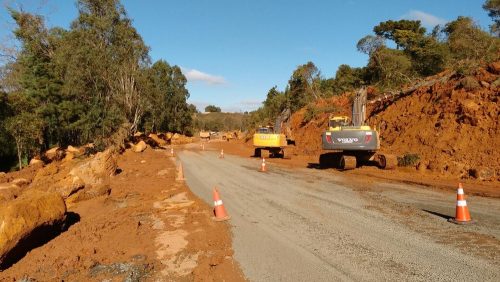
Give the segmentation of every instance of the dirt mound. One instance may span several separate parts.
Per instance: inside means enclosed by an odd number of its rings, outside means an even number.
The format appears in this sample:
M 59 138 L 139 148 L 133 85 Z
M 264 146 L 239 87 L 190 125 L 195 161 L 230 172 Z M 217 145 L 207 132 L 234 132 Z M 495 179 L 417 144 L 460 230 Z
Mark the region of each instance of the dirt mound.
M 464 77 L 455 76 L 445 82 L 437 83 L 432 86 L 418 88 L 413 94 L 392 102 L 388 105 L 381 103 L 373 107 L 371 117 L 367 120 L 371 124 L 379 124 L 381 129 L 382 147 L 399 154 L 414 153 L 420 157 L 420 165 L 433 171 L 462 178 L 474 177 L 486 180 L 493 180 L 500 175 L 500 160 L 497 152 L 500 147 L 499 134 L 499 76 L 480 68 L 474 76 Z
M 290 125 L 292 129 L 294 139 L 295 139 L 296 146 L 291 146 L 288 151 L 296 155 L 306 154 L 304 155 L 319 154 L 322 152 L 321 137 L 322 132 L 326 129 L 330 114 L 341 115 L 346 115 L 350 116 L 350 104 L 349 93 L 318 101 L 313 105 L 303 108 L 292 115 Z M 305 122 L 305 118 L 311 121 Z
M 368 106 L 368 124 L 375 125 L 381 129 L 381 146 L 383 151 L 395 153 L 401 156 L 408 153 L 416 154 L 420 160 L 414 165 L 421 171 L 432 171 L 443 175 L 464 178 L 478 178 L 484 180 L 500 180 L 500 159 L 498 153 L 500 147 L 499 134 L 499 102 L 500 76 L 491 67 L 478 69 L 474 75 L 464 77 L 447 73 L 428 78 L 416 86 L 408 87 L 409 91 L 402 91 L 396 95 L 381 95 Z M 309 122 L 303 122 L 312 106 L 304 108 L 293 115 L 291 123 L 297 146 L 293 151 L 297 154 L 321 154 L 321 144 L 320 135 L 327 125 L 328 113 L 321 112 L 321 108 L 326 104 L 340 109 L 334 114 L 349 114 L 351 106 L 348 93 L 341 96 L 318 102 L 313 107 L 320 110 Z

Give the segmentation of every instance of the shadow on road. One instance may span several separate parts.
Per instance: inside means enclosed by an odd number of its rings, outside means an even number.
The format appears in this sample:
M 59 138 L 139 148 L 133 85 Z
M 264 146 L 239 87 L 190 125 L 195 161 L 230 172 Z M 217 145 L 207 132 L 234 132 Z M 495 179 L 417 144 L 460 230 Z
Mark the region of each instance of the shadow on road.
M 438 212 L 431 211 L 426 209 L 422 209 L 422 211 L 426 212 L 433 215 L 443 218 L 447 220 L 454 217 L 451 216 L 447 216 L 449 215 L 442 214 Z

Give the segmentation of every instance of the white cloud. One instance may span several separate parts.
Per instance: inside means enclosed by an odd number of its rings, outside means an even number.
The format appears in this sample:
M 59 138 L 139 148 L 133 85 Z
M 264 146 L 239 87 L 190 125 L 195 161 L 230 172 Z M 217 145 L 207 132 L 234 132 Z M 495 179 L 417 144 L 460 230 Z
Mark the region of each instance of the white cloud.
M 217 76 L 202 72 L 198 70 L 194 69 L 181 68 L 181 69 L 183 73 L 186 77 L 188 81 L 199 81 L 204 82 L 210 85 L 216 85 L 225 84 L 227 83 L 224 77 L 220 76 Z
M 420 20 L 422 24 L 423 25 L 429 27 L 433 27 L 437 25 L 442 25 L 448 22 L 447 21 L 447 20 L 438 17 L 431 14 L 416 10 L 411 10 L 406 14 L 401 17 L 403 18 L 413 20 Z

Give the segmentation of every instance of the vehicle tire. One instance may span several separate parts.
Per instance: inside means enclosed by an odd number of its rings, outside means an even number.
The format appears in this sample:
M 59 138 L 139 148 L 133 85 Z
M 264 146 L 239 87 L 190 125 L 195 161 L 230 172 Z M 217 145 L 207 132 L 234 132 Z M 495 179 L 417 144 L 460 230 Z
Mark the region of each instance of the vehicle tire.
M 378 164 L 379 168 L 388 170 L 395 169 L 398 164 L 397 156 L 388 154 L 381 154 L 377 156 L 378 160 Z
M 345 170 L 355 169 L 357 165 L 356 157 L 354 156 L 349 156 L 343 155 L 340 159 L 340 161 L 339 168 Z
M 257 148 L 254 150 L 254 157 L 260 158 L 261 156 L 261 149 Z

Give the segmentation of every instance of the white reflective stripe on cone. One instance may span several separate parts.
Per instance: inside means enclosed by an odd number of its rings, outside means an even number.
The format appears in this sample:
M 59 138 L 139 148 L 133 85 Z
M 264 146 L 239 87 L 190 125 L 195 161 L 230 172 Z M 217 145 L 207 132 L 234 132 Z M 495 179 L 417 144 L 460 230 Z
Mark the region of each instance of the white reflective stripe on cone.
M 222 200 L 217 200 L 219 201 L 214 201 L 214 206 L 219 206 L 223 204 Z
M 460 187 L 457 191 L 457 194 L 462 195 L 464 195 L 464 190 L 461 188 Z
M 457 206 L 467 206 L 466 200 L 460 200 L 458 201 L 457 202 Z

